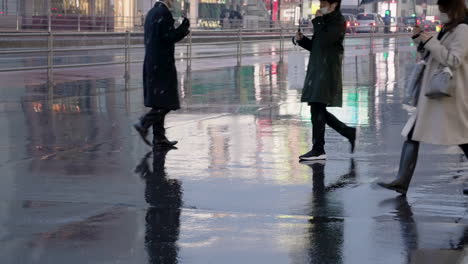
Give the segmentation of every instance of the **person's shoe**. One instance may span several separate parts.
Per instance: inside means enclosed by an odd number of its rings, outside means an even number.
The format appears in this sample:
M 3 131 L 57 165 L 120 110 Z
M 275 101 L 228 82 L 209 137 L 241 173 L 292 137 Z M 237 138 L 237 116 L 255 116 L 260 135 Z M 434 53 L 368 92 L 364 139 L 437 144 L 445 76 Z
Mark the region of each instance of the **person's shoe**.
M 299 159 L 303 161 L 324 160 L 328 159 L 327 158 L 326 154 L 324 151 L 320 151 L 312 150 L 305 154 L 300 156 Z
M 357 144 L 359 131 L 359 128 L 352 128 L 352 130 L 353 130 L 351 135 L 349 139 L 349 141 L 351 145 L 351 153 L 353 153 L 355 152 L 355 148 Z
M 388 183 L 382 182 L 378 182 L 377 184 L 382 187 L 387 189 L 395 191 L 405 196 L 408 190 L 408 186 L 404 184 L 399 183 L 396 179 L 395 181 Z
M 464 187 L 463 192 L 464 195 L 468 195 L 468 187 Z
M 135 129 L 139 134 L 142 139 L 148 146 L 152 146 L 148 139 L 147 138 L 148 133 L 148 129 L 144 128 L 140 121 L 136 123 L 133 126 Z
M 159 139 L 154 139 L 153 142 L 153 147 L 156 148 L 168 148 L 173 147 L 179 142 L 177 141 L 169 141 L 166 137 Z
M 382 187 L 391 190 L 395 191 L 403 195 L 406 195 L 417 163 L 417 157 L 420 143 L 406 140 L 403 146 L 401 155 L 399 168 L 396 180 L 389 183 L 381 182 L 376 183 Z
M 153 147 L 156 148 L 166 148 L 171 147 L 177 144 L 179 142 L 177 141 L 169 141 L 166 136 L 165 134 L 165 130 L 163 126 L 155 126 L 157 125 L 153 126 Z

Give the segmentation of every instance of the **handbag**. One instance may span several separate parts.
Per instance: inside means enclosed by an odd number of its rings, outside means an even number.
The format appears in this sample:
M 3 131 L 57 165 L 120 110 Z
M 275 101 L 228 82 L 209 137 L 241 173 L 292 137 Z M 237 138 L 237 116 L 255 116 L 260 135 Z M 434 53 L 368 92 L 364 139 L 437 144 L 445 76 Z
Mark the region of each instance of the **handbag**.
M 405 93 L 403 103 L 408 105 L 415 106 L 416 108 L 421 89 L 422 81 L 423 76 L 426 65 L 426 61 L 425 60 L 421 60 L 414 65 L 412 70 L 406 83 L 405 89 Z
M 425 94 L 428 98 L 433 99 L 437 99 L 445 97 L 451 97 L 451 81 L 453 77 L 453 73 L 450 69 L 449 67 L 444 67 L 440 69 L 432 76 L 432 77 L 430 82 L 429 82 L 427 90 Z

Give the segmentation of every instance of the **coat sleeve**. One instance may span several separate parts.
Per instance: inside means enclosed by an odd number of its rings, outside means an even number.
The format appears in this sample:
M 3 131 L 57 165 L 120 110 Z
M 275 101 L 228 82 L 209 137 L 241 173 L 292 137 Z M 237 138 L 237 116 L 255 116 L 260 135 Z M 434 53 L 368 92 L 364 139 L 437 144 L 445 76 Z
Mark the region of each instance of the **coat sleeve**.
M 308 38 L 305 36 L 303 36 L 302 40 L 298 41 L 297 42 L 298 45 L 305 49 L 309 51 L 311 51 L 312 47 L 312 40 Z
M 176 30 L 173 24 L 172 19 L 166 18 L 168 17 L 164 17 L 158 21 L 158 27 L 159 35 L 162 40 L 168 44 L 173 44 L 178 42 L 182 40 L 190 32 L 188 28 L 183 26 L 179 26 Z
M 334 44 L 344 37 L 346 29 L 345 21 L 340 21 L 336 23 L 325 23 L 325 22 L 322 16 L 318 16 L 312 21 L 314 25 L 314 34 L 317 34 L 316 40 L 317 40 L 322 48 L 326 48 Z
M 444 46 L 437 38 L 433 37 L 430 41 L 425 44 L 425 49 L 431 52 L 431 56 L 440 63 L 453 69 L 457 69 L 464 60 L 468 55 L 468 25 L 464 24 L 459 24 L 461 25 L 457 26 L 453 33 L 451 33 L 455 35 L 454 40 L 449 43 L 448 47 Z

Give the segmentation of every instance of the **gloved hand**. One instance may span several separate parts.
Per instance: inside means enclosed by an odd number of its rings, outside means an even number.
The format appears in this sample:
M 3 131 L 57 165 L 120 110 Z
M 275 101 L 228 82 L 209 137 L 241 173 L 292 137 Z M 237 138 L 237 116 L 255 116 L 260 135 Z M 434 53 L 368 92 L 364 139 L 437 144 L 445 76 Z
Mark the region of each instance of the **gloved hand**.
M 181 26 L 187 28 L 187 29 L 190 28 L 190 20 L 186 17 L 184 17 L 183 22 L 182 20 Z

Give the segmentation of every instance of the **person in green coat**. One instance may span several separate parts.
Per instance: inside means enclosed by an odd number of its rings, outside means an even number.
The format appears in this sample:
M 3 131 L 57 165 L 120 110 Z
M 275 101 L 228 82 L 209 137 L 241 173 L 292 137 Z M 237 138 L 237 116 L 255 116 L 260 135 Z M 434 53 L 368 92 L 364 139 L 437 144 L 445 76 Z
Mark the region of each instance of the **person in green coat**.
M 347 138 L 351 145 L 351 152 L 354 152 L 356 139 L 356 128 L 349 127 L 327 111 L 326 107 L 342 107 L 342 64 L 344 49 L 343 44 L 346 28 L 346 24 L 345 19 L 340 11 L 341 0 L 326 0 L 320 2 L 320 10 L 317 11 L 316 17 L 312 20 L 314 31 L 312 39 L 305 37 L 301 32 L 297 32 L 296 36 L 296 40 L 299 45 L 310 52 L 309 62 L 307 72 L 303 89 L 301 101 L 309 104 L 311 110 L 313 130 L 313 147 L 311 151 L 299 157 L 302 160 L 324 160 L 327 158 L 324 147 L 325 143 L 325 125 L 327 124 L 343 136 Z

